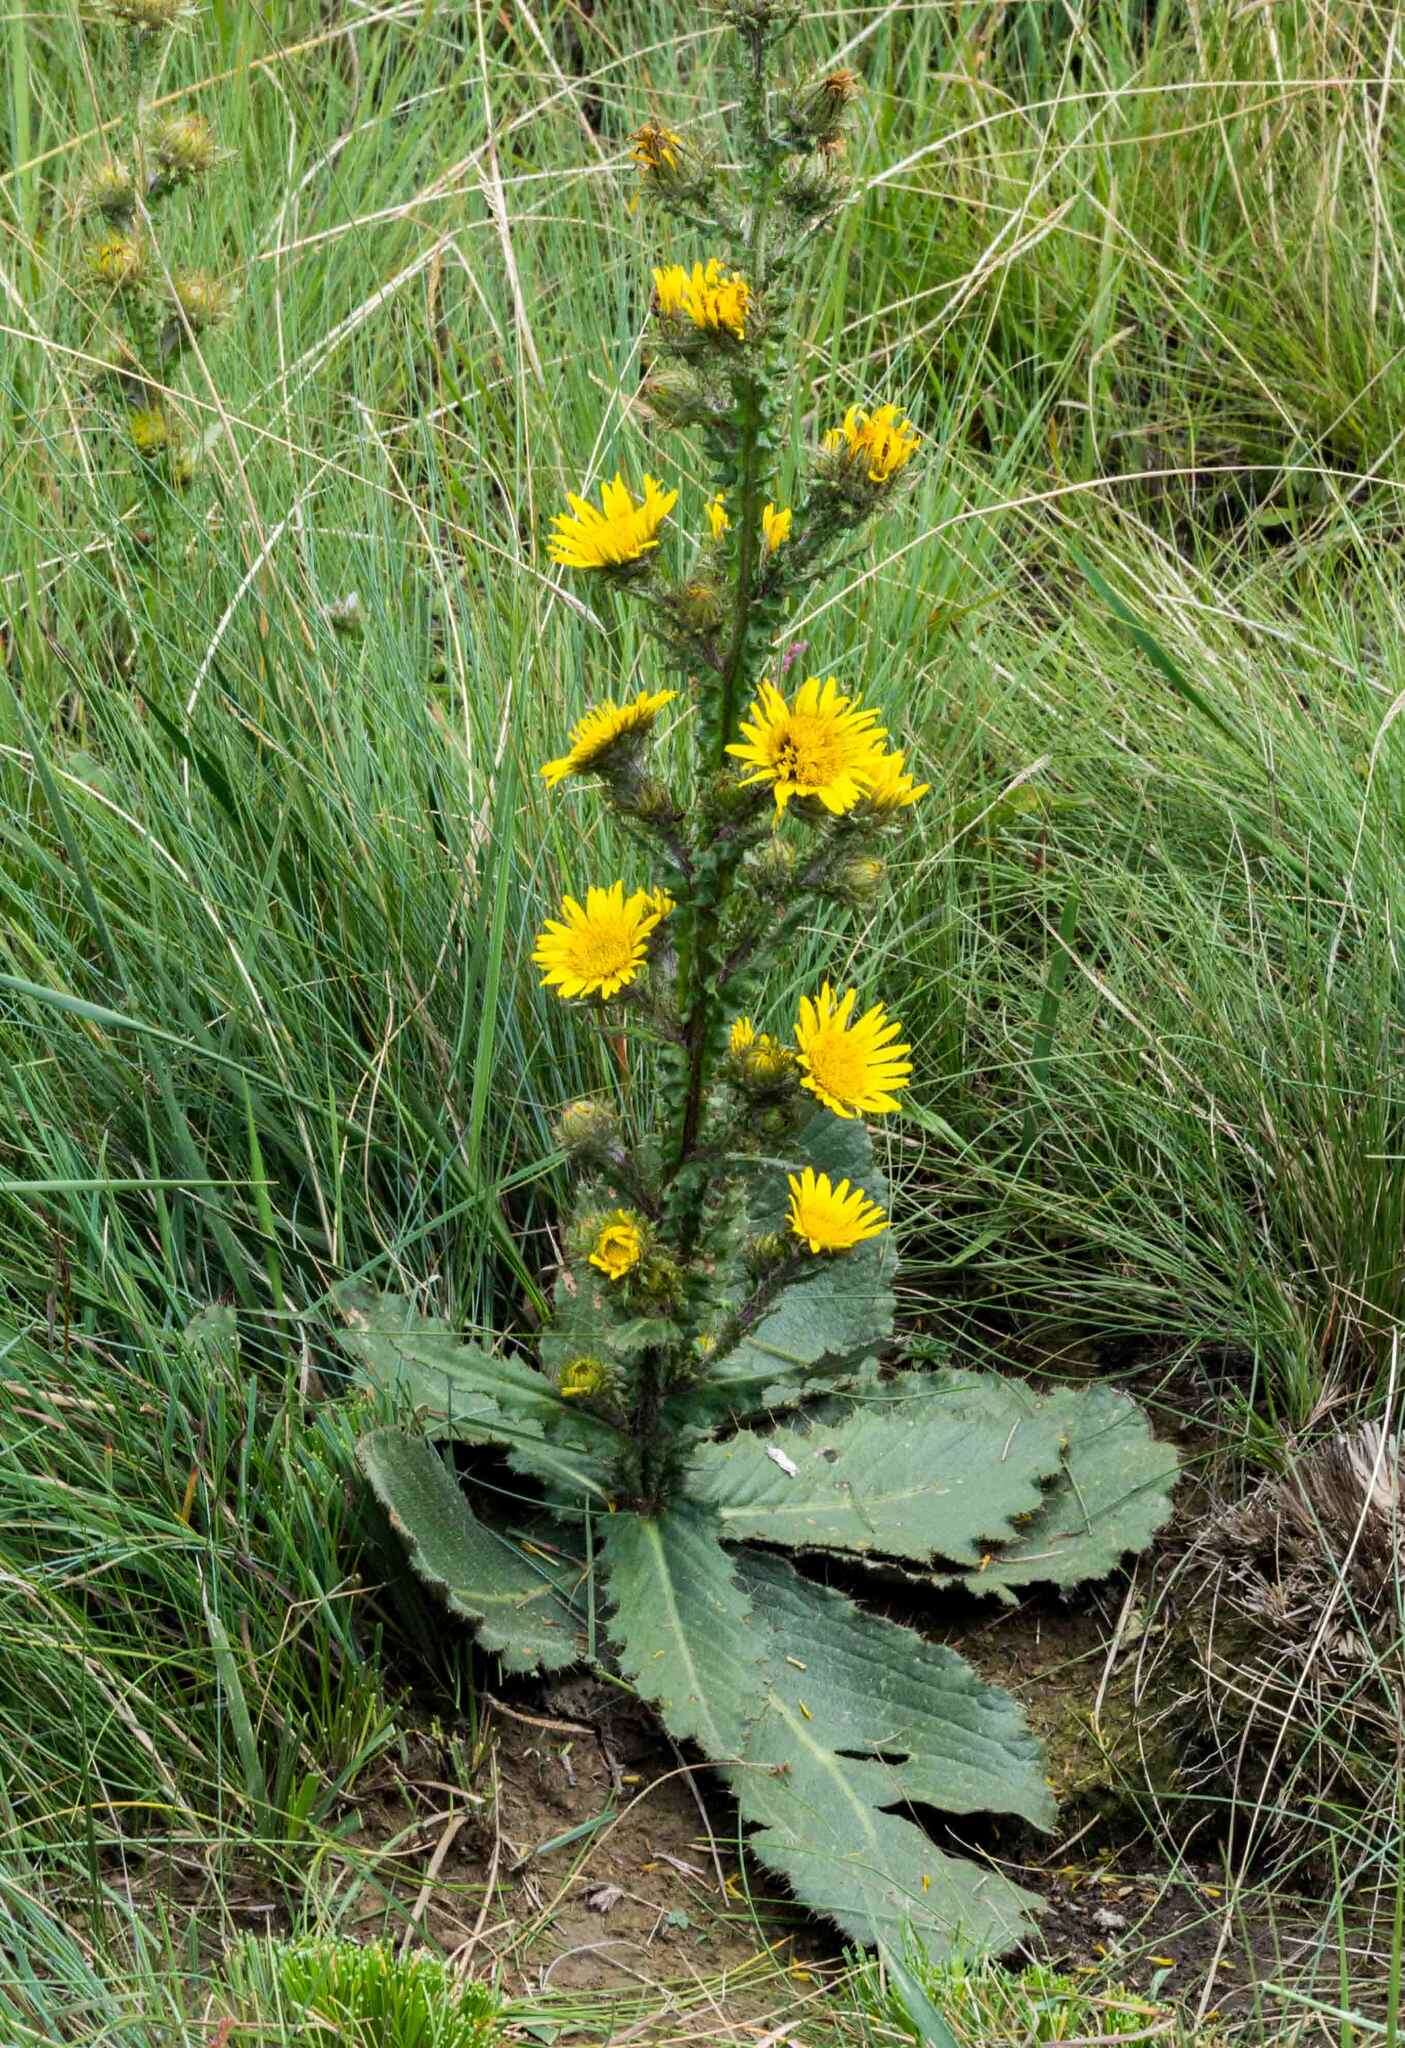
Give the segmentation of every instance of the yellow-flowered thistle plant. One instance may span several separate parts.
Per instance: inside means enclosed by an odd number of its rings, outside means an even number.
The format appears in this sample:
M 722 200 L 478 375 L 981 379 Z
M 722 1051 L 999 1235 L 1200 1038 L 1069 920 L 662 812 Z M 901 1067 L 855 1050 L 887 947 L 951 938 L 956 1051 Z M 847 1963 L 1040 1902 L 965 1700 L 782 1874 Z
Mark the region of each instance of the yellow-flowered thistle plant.
M 777 86 L 770 65 L 786 11 L 769 0 L 736 0 L 729 13 L 747 56 L 736 152 L 746 168 L 727 177 L 714 148 L 659 118 L 643 122 L 630 141 L 640 192 L 676 225 L 639 279 L 648 307 L 646 395 L 661 438 L 569 492 L 544 537 L 549 564 L 636 604 L 668 676 L 588 703 L 540 774 L 557 800 L 583 781 L 601 790 L 642 856 L 631 874 L 584 874 L 544 921 L 531 957 L 545 988 L 599 1016 L 612 1043 L 655 1047 L 667 1124 L 652 1134 L 571 1106 L 561 1138 L 581 1168 L 580 1208 L 569 1238 L 587 1269 L 573 1288 L 620 1328 L 652 1319 L 662 1341 L 613 1364 L 589 1393 L 572 1361 L 595 1346 L 561 1355 L 574 1401 L 653 1416 L 668 1390 L 720 1365 L 719 1336 L 752 1326 L 783 1293 L 880 1238 L 889 1225 L 864 1120 L 895 1111 L 912 1072 L 908 1045 L 881 1003 L 820 978 L 783 1032 L 775 1016 L 797 924 L 824 906 L 871 905 L 885 882 L 884 845 L 925 792 L 858 673 L 788 673 L 784 619 L 909 482 L 921 443 L 916 428 L 891 398 L 831 411 L 797 477 L 782 480 L 783 424 L 794 401 L 790 339 L 798 258 L 844 201 L 843 128 L 860 86 L 847 69 L 791 89 Z M 636 1497 L 665 1485 L 677 1459 L 658 1442 L 638 1452 L 621 1490 Z M 788 1171 L 764 1197 L 758 1163 L 784 1157 Z M 675 477 L 703 469 L 714 488 L 687 497 Z M 686 458 L 664 436 L 692 431 L 700 445 Z
M 141 471 L 183 489 L 196 468 L 191 437 L 184 429 L 177 400 L 181 366 L 230 316 L 237 296 L 230 280 L 184 263 L 180 251 L 205 182 L 223 154 L 208 114 L 196 107 L 149 110 L 146 86 L 158 74 L 165 46 L 198 12 L 188 0 L 101 0 L 95 17 L 113 73 L 121 79 L 126 101 L 120 123 L 104 138 L 104 148 L 81 170 L 71 209 L 78 235 L 84 306 L 94 325 L 87 349 L 106 365 L 97 387 L 116 436 Z M 184 193 L 186 218 L 168 203 Z
M 1000 1374 L 879 1369 L 894 1320 L 892 1220 L 872 1128 L 904 1108 L 914 1052 L 844 921 L 880 918 L 888 851 L 929 789 L 896 733 L 902 699 L 874 688 L 858 657 L 796 642 L 790 624 L 818 582 L 849 561 L 864 523 L 898 504 L 922 453 L 919 433 L 892 395 L 860 393 L 819 417 L 795 471 L 782 453 L 794 445 L 797 260 L 845 198 L 844 127 L 858 88 L 847 68 L 787 87 L 772 64 L 794 0 L 719 0 L 739 44 L 736 131 L 723 149 L 660 117 L 634 133 L 630 181 L 674 226 L 637 269 L 650 364 L 636 418 L 648 431 L 570 496 L 542 541 L 553 575 L 634 606 L 648 636 L 641 666 L 593 691 L 539 769 L 550 804 L 570 810 L 574 864 L 530 951 L 540 984 L 594 1032 L 612 1087 L 564 1106 L 555 1131 L 573 1180 L 550 1322 L 534 1339 L 535 1357 L 469 1344 L 403 1302 L 348 1301 L 351 1347 L 375 1382 L 417 1414 L 415 1430 L 379 1426 L 361 1440 L 360 1462 L 420 1571 L 518 1672 L 600 1657 L 724 1773 L 748 1847 L 857 1942 L 916 1932 L 928 1950 L 1010 1946 L 1027 1927 L 1028 1894 L 932 1844 L 918 1817 L 923 1806 L 986 1807 L 1045 1824 L 1053 1812 L 1043 1764 L 1015 1706 L 960 1661 L 786 1561 L 784 1550 L 892 1567 L 914 1583 L 981 1593 L 1100 1575 L 1162 1521 L 1173 1463 L 1130 1405 L 1097 1385 L 1042 1397 Z M 470 1501 L 431 1440 L 495 1447 L 512 1471 L 507 1525 L 486 1486 Z M 602 797 L 617 831 L 591 829 Z

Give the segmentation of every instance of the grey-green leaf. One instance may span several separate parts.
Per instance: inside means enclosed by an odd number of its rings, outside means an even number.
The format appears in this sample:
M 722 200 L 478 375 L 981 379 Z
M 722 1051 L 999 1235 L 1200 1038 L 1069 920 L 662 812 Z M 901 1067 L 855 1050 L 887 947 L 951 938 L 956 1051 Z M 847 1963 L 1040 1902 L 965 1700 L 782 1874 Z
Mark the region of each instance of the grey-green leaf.
M 480 1643 L 499 1654 L 507 1671 L 556 1670 L 580 1661 L 586 1650 L 579 1618 L 548 1576 L 536 1569 L 530 1558 L 475 1517 L 455 1477 L 426 1438 L 386 1427 L 360 1438 L 356 1455 L 371 1488 L 406 1545 L 413 1568 L 456 1614 L 477 1624 Z
M 1169 1516 L 1179 1460 L 1173 1446 L 1155 1438 L 1141 1409 L 1118 1389 L 1096 1384 L 1037 1397 L 1017 1383 L 1017 1398 L 1039 1416 L 1042 1425 L 1057 1430 L 1063 1449 L 1057 1480 L 1018 1537 L 981 1568 L 960 1578 L 968 1590 L 1014 1601 L 1014 1589 L 1043 1581 L 1065 1588 L 1112 1573 L 1123 1557 L 1145 1548 Z
M 759 1705 L 763 1659 L 769 1648 L 764 1629 L 753 1624 L 749 1599 L 738 1583 L 733 1560 L 720 1543 L 716 1515 L 686 1501 L 653 1518 L 620 1512 L 604 1523 L 601 1558 L 612 1615 L 609 1626 L 623 1672 L 658 1709 L 672 1734 L 697 1741 L 712 1759 L 721 1761 L 740 1753 L 748 1721 Z
M 935 1954 L 954 1947 L 1006 1949 L 1028 1931 L 1038 1900 L 985 1865 L 941 1852 L 906 1811 L 917 1804 L 959 1814 L 985 1810 L 1011 1812 L 1043 1827 L 1054 1814 L 1039 1749 L 1009 1696 L 985 1683 L 954 1651 L 925 1642 L 911 1630 L 861 1612 L 841 1594 L 806 1581 L 781 1559 L 743 1552 L 737 1575 L 770 1639 L 764 1707 L 749 1731 L 741 1764 L 728 1772 L 744 1820 L 756 1826 L 749 1847 L 854 1940 L 893 1944 L 910 1925 Z
M 922 1375 L 908 1374 L 881 1389 L 835 1424 L 761 1432 L 744 1430 L 724 1441 L 701 1445 L 693 1455 L 689 1492 L 716 1507 L 726 1541 L 750 1539 L 797 1548 L 834 1548 L 919 1561 L 940 1557 L 974 1567 L 992 1545 L 1016 1539 L 1015 1518 L 1035 1514 L 1042 1501 L 1041 1483 L 1059 1471 L 1061 1429 L 1038 1414 L 1015 1418 L 968 1408 L 957 1393 L 941 1393 Z

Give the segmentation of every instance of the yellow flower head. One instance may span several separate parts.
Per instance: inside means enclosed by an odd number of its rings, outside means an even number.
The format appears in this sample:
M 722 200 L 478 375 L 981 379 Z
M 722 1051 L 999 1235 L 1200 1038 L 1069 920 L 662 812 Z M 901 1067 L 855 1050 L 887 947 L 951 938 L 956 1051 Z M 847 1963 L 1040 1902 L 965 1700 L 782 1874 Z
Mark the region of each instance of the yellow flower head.
M 930 784 L 917 782 L 904 768 L 905 755 L 900 749 L 882 753 L 867 778 L 865 793 L 873 809 L 884 812 L 894 812 L 914 804 L 930 790 Z
M 678 169 L 684 146 L 682 135 L 650 119 L 631 135 L 631 157 L 645 174 Z
M 168 416 L 160 405 L 151 405 L 134 409 L 128 416 L 128 430 L 134 447 L 139 454 L 146 456 L 157 455 L 170 444 L 171 436 L 171 424 Z
M 773 1086 L 786 1078 L 795 1068 L 795 1055 L 771 1034 L 757 1031 L 753 1019 L 739 1016 L 732 1024 L 729 1039 L 730 1052 L 738 1062 L 746 1079 L 763 1087 Z
M 563 779 L 600 769 L 621 740 L 649 731 L 659 711 L 676 697 L 676 691 L 638 692 L 631 703 L 619 707 L 608 699 L 585 713 L 571 728 L 568 753 L 543 765 L 540 772 L 552 789 Z
M 847 1251 L 859 1243 L 881 1234 L 887 1227 L 887 1220 L 880 1208 L 844 1178 L 832 1187 L 829 1176 L 806 1166 L 800 1176 L 788 1175 L 791 1198 L 787 1222 L 793 1234 L 807 1244 L 812 1254 Z
M 99 282 L 115 290 L 127 289 L 140 281 L 145 269 L 144 250 L 136 237 L 128 233 L 116 231 L 89 246 L 86 253 L 89 266 Z
M 666 319 L 690 322 L 700 330 L 730 332 L 737 340 L 743 340 L 750 297 L 749 285 L 739 274 L 724 272 L 720 259 L 713 257 L 705 264 L 696 261 L 690 270 L 678 264 L 652 269 L 658 313 Z
M 676 907 L 676 900 L 668 890 L 663 888 L 654 888 L 647 892 L 650 906 L 657 914 L 660 920 L 668 917 Z
M 612 1281 L 620 1281 L 639 1264 L 644 1248 L 644 1237 L 639 1218 L 631 1211 L 620 1209 L 601 1219 L 593 1247 L 589 1255 L 589 1263 L 605 1274 Z
M 562 1372 L 558 1390 L 564 1399 L 587 1398 L 602 1392 L 608 1381 L 608 1369 L 600 1359 L 591 1355 L 581 1355 L 568 1362 Z
M 840 693 L 836 678 L 806 680 L 790 705 L 770 682 L 763 682 L 751 707 L 750 722 L 742 721 L 743 742 L 729 744 L 726 751 L 750 767 L 745 783 L 770 782 L 779 810 L 795 797 L 816 797 L 832 815 L 843 815 L 861 800 L 887 734 L 877 723 L 877 712 L 863 710 L 857 700 Z
M 769 501 L 763 509 L 762 522 L 764 544 L 767 553 L 775 553 L 789 537 L 793 515 L 791 508 L 778 509 Z
M 734 1020 L 730 1030 L 729 1043 L 731 1052 L 736 1055 L 742 1054 L 752 1047 L 756 1040 L 757 1034 L 753 1019 L 742 1015 Z
M 896 1092 L 906 1086 L 912 1073 L 908 1044 L 898 1043 L 901 1026 L 888 1018 L 882 1004 L 876 1004 L 854 1023 L 850 1021 L 858 993 L 852 988 L 839 999 L 826 981 L 817 999 L 801 999 L 795 1034 L 803 1085 L 840 1118 L 897 1109 Z
M 542 971 L 542 986 L 555 988 L 563 999 L 595 996 L 605 1001 L 634 981 L 647 959 L 647 940 L 663 915 L 650 893 L 639 889 L 626 899 L 622 880 L 607 888 L 589 887 L 584 907 L 570 895 L 563 898 L 561 920 L 548 920 L 538 939 L 531 959 Z
M 654 477 L 644 476 L 644 499 L 636 501 L 618 472 L 613 481 L 601 484 L 601 509 L 568 492 L 571 513 L 556 516 L 548 548 L 549 559 L 563 566 L 582 569 L 616 568 L 634 562 L 659 544 L 657 538 L 662 525 L 678 498 L 677 490 L 665 491 Z
M 720 494 L 710 501 L 705 507 L 711 530 L 711 535 L 714 540 L 719 540 L 730 527 L 731 521 Z
M 848 408 L 842 425 L 826 434 L 823 445 L 827 450 L 846 448 L 849 461 L 865 470 L 870 482 L 877 485 L 887 484 L 902 470 L 920 445 L 920 437 L 909 421 L 902 418 L 899 407 L 889 404 L 871 414 L 857 407 Z

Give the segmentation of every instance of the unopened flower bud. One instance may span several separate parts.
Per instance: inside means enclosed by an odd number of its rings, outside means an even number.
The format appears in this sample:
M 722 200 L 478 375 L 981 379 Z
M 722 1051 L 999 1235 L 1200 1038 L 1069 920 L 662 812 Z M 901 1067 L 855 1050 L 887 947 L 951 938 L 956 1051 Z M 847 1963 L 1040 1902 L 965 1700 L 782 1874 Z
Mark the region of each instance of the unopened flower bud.
M 563 1369 L 558 1384 L 560 1393 L 564 1399 L 590 1398 L 598 1396 L 607 1390 L 610 1379 L 610 1371 L 606 1363 L 593 1354 L 581 1354 L 570 1360 Z
M 601 1101 L 584 1098 L 568 1104 L 558 1118 L 555 1131 L 556 1141 L 563 1151 L 574 1154 L 598 1153 L 610 1146 L 618 1133 L 618 1120 L 614 1110 Z
M 832 876 L 830 885 L 835 896 L 854 907 L 860 908 L 873 901 L 883 887 L 887 873 L 885 861 L 874 856 L 855 854 L 839 863 Z
M 723 601 L 717 586 L 707 579 L 699 577 L 690 580 L 672 594 L 672 605 L 678 622 L 688 633 L 705 634 L 714 631 L 721 622 L 724 615 Z
M 785 894 L 793 882 L 798 857 L 795 847 L 782 837 L 772 835 L 749 857 L 748 868 L 760 887 L 770 892 Z
M 163 183 L 170 187 L 190 182 L 208 173 L 218 159 L 220 153 L 211 123 L 202 113 L 190 112 L 163 118 L 153 129 L 150 138 L 151 153 L 163 174 Z
M 652 372 L 643 385 L 642 395 L 661 425 L 679 428 L 711 421 L 722 407 L 714 402 L 703 379 L 691 365 L 679 363 L 666 365 Z
M 755 1277 L 762 1277 L 789 1256 L 791 1246 L 786 1237 L 777 1231 L 751 1238 L 744 1247 L 744 1259 L 748 1270 Z
M 190 329 L 197 335 L 227 319 L 234 302 L 234 292 L 226 282 L 205 271 L 176 272 L 171 281 L 172 296 Z
M 839 152 L 823 149 L 816 156 L 796 159 L 787 168 L 780 187 L 780 196 L 783 203 L 799 221 L 809 221 L 821 218 L 835 210 L 847 194 L 849 181 L 838 160 Z
M 90 169 L 80 185 L 75 203 L 75 210 L 80 216 L 97 214 L 113 222 L 120 222 L 128 219 L 135 205 L 135 180 L 130 167 L 115 159 L 108 159 Z
M 196 11 L 190 0 L 104 0 L 105 10 L 114 22 L 145 35 L 160 33 L 172 29 L 191 17 Z
M 115 291 L 131 290 L 141 281 L 145 270 L 145 254 L 141 243 L 135 235 L 121 231 L 114 231 L 88 247 L 85 258 L 96 280 Z

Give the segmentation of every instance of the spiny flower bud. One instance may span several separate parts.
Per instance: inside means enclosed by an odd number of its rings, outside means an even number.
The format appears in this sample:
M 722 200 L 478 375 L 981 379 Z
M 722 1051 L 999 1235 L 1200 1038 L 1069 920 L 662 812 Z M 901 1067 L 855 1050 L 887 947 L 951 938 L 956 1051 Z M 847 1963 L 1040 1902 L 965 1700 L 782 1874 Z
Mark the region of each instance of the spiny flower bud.
M 772 1232 L 750 1239 L 745 1247 L 743 1255 L 747 1269 L 756 1277 L 762 1277 L 789 1256 L 791 1247 L 786 1237 L 778 1232 Z
M 722 598 L 717 586 L 706 578 L 692 578 L 672 594 L 672 609 L 679 624 L 689 633 L 705 634 L 716 629 L 724 615 Z
M 176 272 L 171 281 L 172 298 L 190 329 L 197 334 L 221 323 L 228 317 L 234 303 L 235 293 L 226 282 L 205 271 Z
M 838 161 L 840 152 L 824 145 L 816 156 L 794 159 L 784 173 L 780 188 L 781 201 L 799 221 L 817 220 L 834 211 L 842 202 L 849 188 L 849 181 Z
M 674 364 L 650 373 L 642 388 L 642 396 L 662 426 L 679 428 L 713 420 L 725 405 L 714 401 L 704 381 L 690 365 Z
M 646 183 L 666 200 L 701 196 L 712 182 L 713 161 L 693 140 L 651 118 L 631 135 L 631 155 Z
M 777 836 L 771 836 L 750 857 L 746 865 L 759 886 L 768 892 L 784 894 L 788 892 L 793 882 L 798 860 L 796 849 L 791 843 Z
M 800 0 L 722 0 L 719 12 L 736 28 L 745 33 L 765 32 L 771 34 L 784 33 L 799 20 L 802 10 Z
M 197 112 L 167 116 L 155 125 L 149 138 L 151 151 L 163 174 L 162 181 L 168 188 L 190 182 L 208 173 L 218 159 L 220 154 L 213 129 L 207 117 Z
M 97 280 L 115 291 L 131 289 L 141 281 L 145 268 L 145 254 L 141 243 L 134 234 L 115 231 L 88 247 L 86 254 L 88 266 Z
M 600 1152 L 613 1142 L 618 1132 L 618 1120 L 614 1111 L 604 1102 L 583 1098 L 568 1104 L 558 1117 L 555 1133 L 556 1140 L 561 1149 L 568 1153 Z
M 97 214 L 115 222 L 129 218 L 135 203 L 135 180 L 130 167 L 115 159 L 108 159 L 92 167 L 80 185 L 75 202 L 75 212 L 80 216 Z
M 873 901 L 883 887 L 886 876 L 886 863 L 875 856 L 854 854 L 838 864 L 831 877 L 830 888 L 838 899 L 856 908 L 860 908 Z
M 787 110 L 792 127 L 823 145 L 836 139 L 847 110 L 861 90 L 861 81 L 857 73 L 847 67 L 837 67 L 822 79 L 792 93 Z
M 197 12 L 189 0 L 104 0 L 105 10 L 114 22 L 142 34 L 160 33 L 175 28 Z

